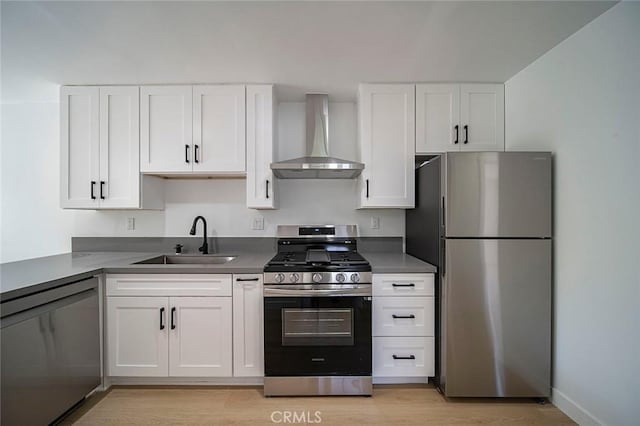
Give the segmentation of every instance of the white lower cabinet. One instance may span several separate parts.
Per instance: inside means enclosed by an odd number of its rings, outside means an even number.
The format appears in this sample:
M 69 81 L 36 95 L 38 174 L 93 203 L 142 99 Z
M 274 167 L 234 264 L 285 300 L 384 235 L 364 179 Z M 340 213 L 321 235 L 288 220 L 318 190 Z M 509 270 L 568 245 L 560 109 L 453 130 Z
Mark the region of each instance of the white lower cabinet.
M 153 377 L 230 377 L 232 373 L 232 318 L 231 275 L 220 274 L 210 275 L 188 275 L 183 277 L 184 286 L 180 286 L 180 275 L 108 275 L 106 291 L 107 298 L 107 376 Z M 202 291 L 211 292 L 219 297 L 201 296 Z M 149 294 L 159 292 L 158 297 Z
M 434 326 L 435 318 L 434 289 L 434 274 L 374 274 L 373 279 L 373 321 L 372 325 L 373 343 L 373 379 L 380 378 L 386 383 L 400 383 L 413 381 L 418 379 L 426 381 L 435 375 L 435 339 Z
M 169 371 L 168 344 L 169 337 L 166 322 L 166 315 L 168 308 L 168 297 L 107 297 L 107 317 L 108 365 L 107 374 L 111 376 L 167 376 Z
M 264 345 L 263 338 L 263 274 L 234 275 L 233 284 L 233 376 L 238 377 L 259 377 L 264 375 L 263 349 Z
M 232 375 L 232 348 L 231 319 L 232 303 L 230 297 L 170 297 L 169 304 L 169 376 L 186 377 L 210 376 L 215 377 L 228 377 Z
M 435 353 L 434 348 L 434 337 L 422 336 L 424 337 L 374 337 L 373 350 L 374 354 L 373 359 L 373 374 L 377 377 L 432 377 L 435 375 L 434 362 Z

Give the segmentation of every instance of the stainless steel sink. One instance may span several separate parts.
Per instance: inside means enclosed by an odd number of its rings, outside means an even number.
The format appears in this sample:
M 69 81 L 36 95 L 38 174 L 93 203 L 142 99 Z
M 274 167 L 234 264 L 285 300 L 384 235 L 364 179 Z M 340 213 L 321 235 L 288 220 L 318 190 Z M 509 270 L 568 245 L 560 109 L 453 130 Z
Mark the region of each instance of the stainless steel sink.
M 236 256 L 206 255 L 162 255 L 135 263 L 137 264 L 224 264 L 236 258 Z

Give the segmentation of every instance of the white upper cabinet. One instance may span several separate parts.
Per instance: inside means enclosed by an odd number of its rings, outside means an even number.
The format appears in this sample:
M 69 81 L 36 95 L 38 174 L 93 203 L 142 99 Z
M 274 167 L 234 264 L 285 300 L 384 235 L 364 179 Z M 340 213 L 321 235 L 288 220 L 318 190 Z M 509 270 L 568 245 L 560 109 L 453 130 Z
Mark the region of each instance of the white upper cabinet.
M 273 175 L 270 165 L 273 161 L 274 155 L 274 121 L 275 99 L 272 85 L 247 85 L 246 90 L 246 117 L 247 131 L 246 135 L 247 181 L 247 207 L 257 209 L 272 209 L 277 208 L 275 196 Z
M 504 86 L 500 84 L 463 84 L 460 89 L 461 99 L 461 129 L 462 127 L 460 150 L 465 151 L 504 151 Z
M 99 168 L 99 122 L 100 118 L 99 107 L 99 87 L 72 87 L 62 86 L 61 92 L 61 207 L 66 208 L 98 208 L 99 204 L 98 192 Z
M 504 151 L 504 86 L 500 84 L 417 84 L 416 89 L 416 153 L 437 153 L 453 151 Z
M 459 143 L 460 90 L 460 86 L 453 84 L 417 84 L 416 89 L 416 152 L 443 152 L 456 150 Z
M 359 139 L 360 159 L 366 165 L 358 181 L 358 208 L 414 208 L 414 203 L 415 107 L 415 86 L 406 84 L 364 84 L 359 87 Z
M 245 85 L 203 85 L 201 86 L 141 86 L 141 169 L 143 173 L 163 175 L 244 175 L 246 170 L 245 99 Z
M 163 209 L 164 199 L 161 180 L 153 177 L 145 177 L 141 179 L 139 157 L 140 148 L 139 129 L 139 88 L 135 86 L 107 86 L 101 87 L 63 86 L 61 92 L 61 206 L 65 208 L 88 209 Z
M 138 87 L 101 87 L 100 93 L 100 185 L 101 207 L 134 208 L 139 207 L 140 189 L 139 148 L 139 92 Z
M 140 91 L 141 96 L 140 165 L 141 171 L 147 173 L 164 173 L 191 172 L 193 159 L 192 144 L 192 86 L 141 86 Z
M 207 86 L 193 86 L 193 171 L 203 173 L 244 173 L 246 169 L 245 164 L 245 87 L 241 85 L 207 85 Z

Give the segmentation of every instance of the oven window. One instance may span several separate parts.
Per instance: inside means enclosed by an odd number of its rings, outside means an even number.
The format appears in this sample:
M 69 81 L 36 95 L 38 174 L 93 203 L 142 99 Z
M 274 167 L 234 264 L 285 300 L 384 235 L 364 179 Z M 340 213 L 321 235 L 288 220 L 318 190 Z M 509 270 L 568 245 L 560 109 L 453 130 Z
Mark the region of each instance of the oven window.
M 330 309 L 324 308 L 282 308 L 282 346 L 354 346 L 353 308 L 336 308 Z

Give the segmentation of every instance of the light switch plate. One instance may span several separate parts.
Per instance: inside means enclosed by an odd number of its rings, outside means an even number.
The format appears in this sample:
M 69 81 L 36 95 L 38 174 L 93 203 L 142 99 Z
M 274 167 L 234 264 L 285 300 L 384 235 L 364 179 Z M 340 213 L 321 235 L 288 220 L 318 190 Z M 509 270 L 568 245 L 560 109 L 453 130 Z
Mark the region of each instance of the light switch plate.
M 380 227 L 380 218 L 378 217 L 371 217 L 371 229 L 379 229 Z
M 252 229 L 255 230 L 264 230 L 264 217 L 254 217 L 252 223 Z

